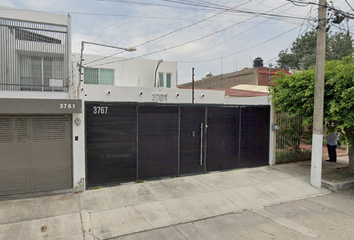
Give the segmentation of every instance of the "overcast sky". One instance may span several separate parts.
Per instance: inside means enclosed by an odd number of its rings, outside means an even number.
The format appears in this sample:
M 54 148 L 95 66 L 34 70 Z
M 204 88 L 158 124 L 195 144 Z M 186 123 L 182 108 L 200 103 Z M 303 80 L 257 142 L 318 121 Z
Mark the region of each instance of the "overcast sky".
M 195 68 L 195 80 L 202 79 L 209 71 L 214 75 L 224 74 L 252 66 L 254 58 L 259 57 L 263 58 L 265 66 L 276 64 L 277 56 L 280 51 L 290 47 L 291 43 L 306 31 L 316 26 L 317 11 L 318 7 L 313 4 L 295 4 L 286 0 L 130 0 L 0 0 L 0 6 L 59 13 L 72 15 L 72 52 L 80 52 L 81 41 L 88 41 L 123 47 L 129 47 L 136 46 L 137 52 L 121 53 L 117 56 L 129 58 L 134 57 L 178 62 L 178 84 L 190 82 L 192 69 Z M 353 0 L 333 0 L 333 7 L 354 14 L 353 8 L 354 4 Z M 91 46 L 85 48 L 85 53 L 104 55 L 116 53 L 113 49 Z M 330 27 L 334 31 L 349 30 L 353 36 L 354 28 L 354 20 Z

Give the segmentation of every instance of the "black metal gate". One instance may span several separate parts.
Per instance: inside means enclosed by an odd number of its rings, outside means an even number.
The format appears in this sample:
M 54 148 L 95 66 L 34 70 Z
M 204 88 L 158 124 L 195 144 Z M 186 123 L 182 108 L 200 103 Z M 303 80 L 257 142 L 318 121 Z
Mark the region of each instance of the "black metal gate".
M 142 179 L 177 175 L 178 169 L 178 139 L 179 117 L 179 110 L 178 106 L 139 106 L 138 109 L 139 116 L 138 125 L 138 130 L 139 134 L 138 139 L 138 178 Z
M 86 103 L 86 109 L 87 161 L 87 183 L 89 187 L 97 185 L 110 184 L 117 182 L 129 181 L 136 180 L 137 169 L 137 165 L 136 161 L 137 157 L 136 141 L 137 133 L 137 114 L 136 105 L 121 104 L 113 103 Z
M 207 150 L 207 170 L 210 171 L 231 169 L 238 168 L 239 164 L 238 160 L 239 156 L 239 145 L 240 141 L 239 137 L 240 127 L 240 113 L 239 107 L 208 107 L 208 127 Z
M 270 106 L 265 106 L 259 107 L 253 106 L 251 107 L 241 107 L 241 131 L 240 158 L 240 168 L 251 167 L 263 166 L 269 164 L 269 151 L 270 111 Z
M 182 106 L 181 111 L 180 146 L 180 174 L 202 173 L 204 170 L 204 157 L 205 131 L 205 107 L 186 106 Z
M 86 103 L 86 107 L 87 186 L 103 185 L 135 180 L 169 176 L 175 176 L 179 174 L 189 174 L 248 167 L 262 166 L 269 164 L 269 156 L 270 106 L 213 106 L 185 105 L 181 106 L 173 105 L 145 105 L 122 103 L 101 103 Z

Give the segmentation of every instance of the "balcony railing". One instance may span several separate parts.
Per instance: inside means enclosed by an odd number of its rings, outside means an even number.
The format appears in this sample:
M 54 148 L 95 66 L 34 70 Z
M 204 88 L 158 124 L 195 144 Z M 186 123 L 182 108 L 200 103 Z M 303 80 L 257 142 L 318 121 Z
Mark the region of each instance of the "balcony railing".
M 68 30 L 67 26 L 31 22 L 7 19 L 0 18 L 0 91 L 37 91 L 68 92 L 68 81 L 70 81 L 69 72 L 69 57 Z

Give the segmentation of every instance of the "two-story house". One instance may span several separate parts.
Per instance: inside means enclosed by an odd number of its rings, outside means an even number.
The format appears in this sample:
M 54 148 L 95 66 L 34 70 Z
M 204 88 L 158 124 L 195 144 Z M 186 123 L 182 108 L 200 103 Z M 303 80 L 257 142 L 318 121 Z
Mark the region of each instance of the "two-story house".
M 73 188 L 73 147 L 72 130 L 73 114 L 82 112 L 81 100 L 76 99 L 76 91 L 73 91 L 71 77 L 71 17 L 67 15 L 60 15 L 0 7 L 0 26 L 0 183 L 0 195 L 21 194 L 32 194 L 45 191 L 66 191 Z

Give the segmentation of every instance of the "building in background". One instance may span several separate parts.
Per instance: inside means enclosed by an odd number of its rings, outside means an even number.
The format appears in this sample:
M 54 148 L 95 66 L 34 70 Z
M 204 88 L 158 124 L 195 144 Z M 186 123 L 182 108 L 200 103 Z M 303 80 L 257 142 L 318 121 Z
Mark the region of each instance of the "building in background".
M 245 68 L 239 71 L 219 75 L 215 76 L 206 77 L 200 80 L 195 81 L 194 86 L 195 88 L 208 89 L 229 89 L 241 84 L 245 85 L 268 86 L 272 84 L 272 77 L 276 75 L 277 72 L 283 72 L 286 74 L 290 74 L 289 70 L 284 69 L 270 68 L 263 67 L 263 60 L 260 58 L 255 58 L 253 68 Z M 189 82 L 190 83 L 181 84 L 177 87 L 186 88 L 191 88 L 193 83 Z

